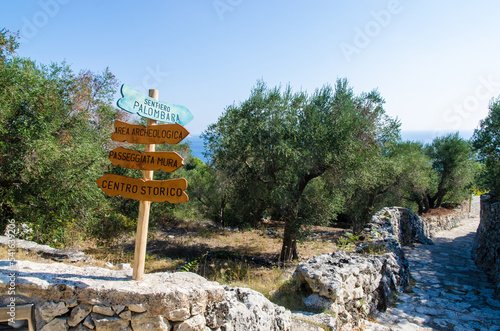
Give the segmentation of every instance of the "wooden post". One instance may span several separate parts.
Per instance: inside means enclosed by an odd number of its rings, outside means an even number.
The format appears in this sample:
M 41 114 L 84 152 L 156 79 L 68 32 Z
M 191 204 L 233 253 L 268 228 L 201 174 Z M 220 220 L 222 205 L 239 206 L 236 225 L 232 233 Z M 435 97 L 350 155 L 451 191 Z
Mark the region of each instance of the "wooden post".
M 135 254 L 133 272 L 133 280 L 141 280 L 144 274 L 145 261 L 147 241 L 149 217 L 150 205 L 151 201 L 140 201 L 137 228 L 135 248 Z M 142 179 L 147 180 L 153 180 L 153 171 L 148 170 L 146 171 L 142 171 Z M 149 96 L 157 100 L 159 92 L 155 89 L 149 89 Z M 155 144 L 145 144 L 145 152 L 155 152 Z M 158 121 L 150 119 L 147 119 L 147 126 L 156 125 Z

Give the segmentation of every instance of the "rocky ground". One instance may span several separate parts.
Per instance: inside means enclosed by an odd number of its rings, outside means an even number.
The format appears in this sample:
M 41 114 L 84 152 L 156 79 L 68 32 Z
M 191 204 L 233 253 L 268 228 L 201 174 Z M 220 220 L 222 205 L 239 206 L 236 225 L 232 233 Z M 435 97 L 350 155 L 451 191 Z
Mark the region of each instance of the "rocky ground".
M 437 233 L 433 239 L 434 245 L 415 244 L 414 247 L 405 247 L 405 253 L 409 261 L 411 274 L 414 281 L 408 293 L 400 294 L 396 304 L 376 316 L 376 323 L 368 322 L 365 330 L 471 330 L 483 330 L 487 331 L 500 330 L 500 301 L 493 299 L 493 287 L 487 280 L 483 272 L 477 269 L 471 257 L 471 249 L 474 236 L 479 223 L 479 199 L 474 199 L 471 217 L 463 222 L 461 226 L 454 229 Z

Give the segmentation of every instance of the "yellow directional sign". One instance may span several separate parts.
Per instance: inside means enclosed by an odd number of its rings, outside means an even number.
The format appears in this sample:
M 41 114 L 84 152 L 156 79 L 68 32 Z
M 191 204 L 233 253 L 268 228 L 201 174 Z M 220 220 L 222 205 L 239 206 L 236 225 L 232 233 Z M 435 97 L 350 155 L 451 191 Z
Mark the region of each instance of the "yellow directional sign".
M 183 166 L 183 158 L 176 152 L 142 152 L 127 149 L 122 147 L 118 147 L 109 152 L 109 158 L 113 165 L 119 165 L 126 168 L 140 170 L 152 170 L 154 171 L 161 170 L 165 172 L 172 172 Z
M 183 178 L 159 181 L 157 180 L 146 180 L 133 178 L 112 174 L 108 174 L 101 177 L 96 181 L 98 185 L 107 195 L 114 196 L 119 195 L 126 198 L 145 201 L 179 203 L 187 202 L 190 199 L 184 191 L 187 187 L 187 181 Z
M 122 121 L 116 120 L 114 124 L 115 131 L 111 137 L 112 140 L 122 142 L 127 141 L 131 143 L 142 144 L 160 144 L 164 143 L 173 144 L 177 144 L 183 140 L 189 133 L 181 124 L 166 124 L 146 126 L 130 124 Z

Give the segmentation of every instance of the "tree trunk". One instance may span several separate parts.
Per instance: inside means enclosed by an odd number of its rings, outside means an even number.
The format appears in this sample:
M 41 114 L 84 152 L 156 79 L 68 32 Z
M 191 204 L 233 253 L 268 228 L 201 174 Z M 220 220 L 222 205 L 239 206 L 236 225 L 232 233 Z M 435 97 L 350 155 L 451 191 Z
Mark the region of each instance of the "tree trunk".
M 298 219 L 299 209 L 303 193 L 309 181 L 323 174 L 328 168 L 327 166 L 320 166 L 303 175 L 299 181 L 297 189 L 294 193 L 289 205 L 286 208 L 281 218 L 285 223 L 283 243 L 282 249 L 280 255 L 280 262 L 290 262 L 295 259 L 299 259 L 300 256 L 297 247 L 297 239 L 300 229 L 301 223 Z
M 290 262 L 295 259 L 299 259 L 299 255 L 297 247 L 297 238 L 299 229 L 298 229 L 295 221 L 289 220 L 285 222 L 284 236 L 283 243 L 280 255 L 280 262 Z
M 424 211 L 423 211 L 424 213 L 428 211 L 432 208 L 433 202 L 434 201 L 429 201 L 429 196 L 424 194 L 423 197 Z
M 300 223 L 298 219 L 298 213 L 301 197 L 302 191 L 300 191 L 297 197 L 293 201 L 292 205 L 286 208 L 281 218 L 285 222 L 284 235 L 282 249 L 280 255 L 280 262 L 287 263 L 285 262 L 290 262 L 295 259 L 299 259 L 299 255 L 297 247 L 297 240 L 298 234 L 300 230 Z
M 435 205 L 434 209 L 435 208 L 437 208 L 441 207 L 442 201 L 444 197 L 444 195 L 440 194 L 437 198 Z
M 424 213 L 424 207 L 422 202 L 421 201 L 417 201 L 418 209 L 418 214 L 420 215 Z

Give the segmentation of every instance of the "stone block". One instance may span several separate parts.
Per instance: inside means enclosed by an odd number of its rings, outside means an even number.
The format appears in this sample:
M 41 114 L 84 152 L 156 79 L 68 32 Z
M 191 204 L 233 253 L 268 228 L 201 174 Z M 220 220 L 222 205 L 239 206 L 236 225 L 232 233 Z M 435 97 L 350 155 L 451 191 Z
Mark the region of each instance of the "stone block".
M 106 316 L 114 316 L 115 314 L 114 309 L 113 311 L 112 307 L 99 305 L 95 305 L 94 307 L 93 305 L 92 311 L 95 313 Z
M 126 307 L 131 311 L 137 313 L 142 313 L 146 311 L 148 309 L 146 308 L 145 308 L 144 304 L 130 304 Z
M 132 316 L 131 311 L 127 310 L 123 311 L 119 314 L 119 317 L 125 320 L 131 320 L 132 318 Z
M 65 318 L 54 318 L 54 319 L 41 328 L 40 331 L 65 331 L 69 330 L 69 327 Z
M 87 304 L 81 304 L 72 309 L 71 313 L 68 319 L 68 325 L 72 327 L 76 326 L 78 324 L 84 320 L 90 313 L 92 310 L 92 306 Z
M 186 320 L 175 325 L 173 330 L 176 331 L 205 331 L 206 321 L 203 315 L 196 315 Z
M 92 330 L 95 329 L 95 324 L 93 320 L 89 314 L 85 319 L 82 324 L 88 328 Z
M 154 331 L 168 331 L 171 327 L 169 321 L 162 316 L 150 316 L 146 313 L 135 315 L 132 318 L 131 323 L 132 329 L 135 331 L 149 330 Z
M 46 322 L 50 322 L 55 317 L 63 315 L 69 311 L 69 310 L 64 302 L 46 302 L 42 304 L 37 308 L 40 317 Z
M 113 317 L 105 316 L 93 313 L 91 313 L 92 319 L 95 325 L 95 331 L 119 331 L 132 330 L 130 327 L 130 322 L 122 319 L 118 317 Z
M 190 310 L 187 308 L 180 308 L 182 309 L 178 309 L 167 312 L 166 315 L 167 319 L 171 321 L 183 321 L 188 319 L 191 315 Z

